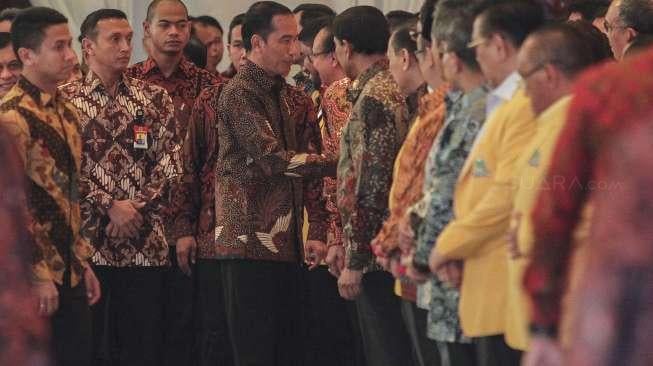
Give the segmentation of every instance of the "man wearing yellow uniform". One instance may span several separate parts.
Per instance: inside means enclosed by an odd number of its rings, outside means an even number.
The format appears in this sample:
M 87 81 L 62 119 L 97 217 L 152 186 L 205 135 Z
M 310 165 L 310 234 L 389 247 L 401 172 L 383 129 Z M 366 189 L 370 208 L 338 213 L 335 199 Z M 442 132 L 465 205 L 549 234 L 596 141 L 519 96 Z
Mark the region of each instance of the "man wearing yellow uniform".
M 559 134 L 567 119 L 567 114 L 571 99 L 571 88 L 576 76 L 594 62 L 588 40 L 572 26 L 567 24 L 558 24 L 539 30 L 528 37 L 518 55 L 518 72 L 522 77 L 526 93 L 530 97 L 532 109 L 536 116 L 536 134 L 519 161 L 515 184 L 517 189 L 513 206 L 512 222 L 508 237 L 508 261 L 509 283 L 505 338 L 508 345 L 516 349 L 527 350 L 530 342 L 529 327 L 530 317 L 528 300 L 522 286 L 524 272 L 531 253 L 534 239 L 533 226 L 530 214 L 534 209 L 539 192 L 550 184 L 558 184 L 547 180 L 546 176 Z M 580 225 L 573 236 L 577 243 L 583 242 L 587 236 L 587 209 L 584 214 L 584 225 Z
M 514 173 L 516 164 L 535 132 L 535 123 L 529 99 L 518 85 L 520 78 L 516 72 L 518 51 L 526 37 L 543 23 L 543 15 L 540 8 L 529 2 L 513 1 L 489 6 L 475 18 L 471 46 L 476 48 L 476 57 L 485 77 L 494 89 L 488 94 L 488 118 L 477 138 L 458 178 L 454 193 L 453 203 L 454 219 L 449 222 L 437 239 L 429 261 L 430 269 L 446 282 L 452 282 L 446 266 L 452 261 L 462 260 L 464 264 L 460 292 L 459 313 L 463 334 L 475 339 L 479 365 L 519 365 L 521 353 L 505 344 L 504 340 L 508 273 L 505 250 L 505 234 L 509 226 L 514 190 Z

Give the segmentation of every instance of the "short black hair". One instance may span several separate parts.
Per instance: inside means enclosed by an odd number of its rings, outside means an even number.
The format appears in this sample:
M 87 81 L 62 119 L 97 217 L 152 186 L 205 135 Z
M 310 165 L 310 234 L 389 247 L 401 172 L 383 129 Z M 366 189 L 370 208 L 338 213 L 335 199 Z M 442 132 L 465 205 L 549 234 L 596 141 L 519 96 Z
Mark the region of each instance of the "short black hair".
M 579 13 L 584 20 L 591 22 L 598 18 L 604 17 L 606 14 L 610 4 L 610 0 L 580 0 L 571 3 L 568 7 L 568 13 Z
M 207 61 L 207 49 L 205 45 L 196 37 L 191 37 L 188 42 L 183 51 L 185 57 L 192 62 L 198 67 L 202 69 L 206 67 Z
M 7 32 L 0 32 L 0 49 L 3 49 L 11 45 L 11 34 Z
M 595 58 L 588 43 L 589 39 L 575 27 L 568 23 L 560 22 L 549 24 L 534 32 L 530 36 L 535 43 L 534 51 L 529 56 L 534 63 L 551 63 L 570 79 L 572 79 L 588 67 L 595 63 Z
M 430 42 L 431 40 L 431 33 L 433 21 L 433 13 L 438 0 L 425 0 L 420 10 L 419 15 L 419 22 L 421 25 L 421 34 L 423 39 Z
M 325 53 L 330 53 L 335 51 L 335 43 L 333 38 L 333 34 L 332 25 L 330 25 L 324 28 L 326 33 L 322 44 L 320 46 L 320 52 Z
M 187 18 L 188 16 L 188 9 L 184 2 L 181 0 L 152 0 L 148 6 L 147 8 L 146 19 L 147 22 L 151 22 L 154 17 L 154 14 L 159 4 L 166 1 L 173 2 L 181 4 L 184 8 L 186 12 Z
M 639 33 L 653 34 L 653 3 L 649 0 L 621 0 L 619 7 L 619 16 L 625 26 L 632 28 Z
M 325 16 L 313 19 L 307 22 L 306 26 L 303 27 L 298 37 L 299 41 L 311 47 L 317 34 L 325 27 L 330 26 L 333 22 L 334 17 L 330 16 Z
M 223 29 L 221 25 L 217 19 L 211 16 L 207 15 L 201 15 L 196 17 L 192 17 L 192 22 L 194 23 L 198 23 L 204 26 L 209 27 L 213 27 L 219 29 L 221 33 L 224 33 Z
M 476 59 L 475 50 L 467 46 L 471 42 L 474 17 L 474 9 L 464 2 L 457 0 L 445 0 L 439 2 L 436 7 L 433 17 L 432 37 L 437 41 L 446 43 L 447 48 L 446 51 L 454 53 L 466 66 L 475 71 L 479 71 L 480 67 Z
M 417 23 L 418 18 L 417 14 L 402 10 L 393 10 L 388 12 L 385 16 L 388 22 L 390 29 L 391 33 L 392 33 L 402 27 L 407 26 L 413 26 Z
M 410 54 L 414 54 L 417 49 L 417 43 L 415 38 L 413 37 L 412 32 L 415 30 L 409 26 L 404 26 L 396 30 L 392 33 L 391 38 L 390 45 L 395 53 L 399 53 L 401 50 L 406 49 Z
M 244 47 L 247 52 L 251 51 L 252 47 L 251 40 L 254 35 L 259 35 L 265 39 L 274 31 L 273 24 L 272 24 L 274 16 L 283 15 L 291 15 L 293 14 L 288 7 L 279 3 L 272 1 L 262 1 L 254 3 L 245 14 L 245 19 L 242 28 L 242 34 Z
M 7 8 L 1 11 L 0 12 L 0 22 L 4 21 L 8 21 L 13 22 L 13 21 L 21 10 L 22 9 L 14 8 Z
M 335 37 L 341 41 L 347 41 L 353 46 L 353 51 L 364 54 L 385 54 L 387 50 L 388 42 L 390 35 L 389 25 L 383 13 L 377 8 L 370 6 L 356 6 L 348 9 L 336 16 L 333 26 L 333 32 Z
M 79 37 L 80 43 L 82 39 L 87 38 L 95 40 L 97 36 L 97 25 L 101 20 L 110 19 L 123 19 L 127 20 L 127 16 L 123 11 L 116 9 L 100 9 L 91 13 L 85 18 L 80 27 L 80 35 Z
M 68 23 L 68 19 L 58 11 L 51 8 L 43 7 L 31 7 L 19 12 L 12 24 L 11 33 L 11 39 L 13 48 L 17 56 L 19 48 L 27 48 L 35 51 L 39 49 L 45 37 L 46 29 L 51 26 Z
M 503 1 L 487 7 L 480 13 L 481 20 L 481 34 L 488 37 L 493 34 L 498 33 L 504 36 L 512 43 L 515 48 L 519 48 L 528 35 L 543 25 L 545 20 L 543 7 L 531 0 L 512 0 L 510 1 Z
M 229 28 L 228 39 L 228 43 L 230 44 L 232 39 L 232 35 L 231 34 L 234 28 L 240 25 L 241 27 L 244 23 L 245 15 L 246 14 L 242 13 L 235 16 L 230 23 Z
M 650 49 L 651 46 L 653 46 L 653 35 L 649 34 L 642 34 L 640 33 L 631 41 L 626 50 L 624 54 L 626 56 L 630 56 L 645 50 Z
M 296 13 L 302 12 L 300 20 L 300 26 L 305 27 L 308 21 L 325 16 L 335 17 L 336 14 L 334 10 L 328 6 L 323 4 L 306 3 L 300 5 L 293 9 L 293 14 L 298 14 Z
M 609 41 L 606 35 L 593 25 L 590 21 L 584 20 L 574 20 L 567 23 L 571 26 L 585 39 L 585 43 L 589 46 L 593 58 L 595 63 L 614 59 L 612 50 L 611 49 Z

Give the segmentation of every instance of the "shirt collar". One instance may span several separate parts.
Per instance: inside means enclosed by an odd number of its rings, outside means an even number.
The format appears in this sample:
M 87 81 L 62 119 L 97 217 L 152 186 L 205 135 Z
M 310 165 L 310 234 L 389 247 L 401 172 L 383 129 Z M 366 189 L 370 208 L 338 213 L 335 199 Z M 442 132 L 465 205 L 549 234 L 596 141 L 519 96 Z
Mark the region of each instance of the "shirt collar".
M 349 101 L 353 103 L 357 100 L 366 84 L 370 80 L 379 73 L 388 69 L 388 60 L 384 58 L 384 59 L 378 61 L 373 64 L 366 70 L 361 73 L 351 84 L 348 91 L 348 97 Z
M 461 104 L 463 108 L 467 108 L 473 104 L 476 101 L 482 98 L 485 98 L 487 93 L 487 86 L 480 86 L 464 94 L 462 98 Z
M 173 73 L 173 76 L 177 72 L 181 72 L 182 76 L 186 78 L 192 78 L 192 70 L 194 65 L 183 56 L 182 57 L 177 68 Z M 144 74 L 147 74 L 155 72 L 161 73 L 161 72 L 155 60 L 150 56 L 146 60 L 143 64 L 143 70 Z
M 240 72 L 243 76 L 248 78 L 255 82 L 260 88 L 267 92 L 272 91 L 275 87 L 280 89 L 284 84 L 284 79 L 280 76 L 269 76 L 265 70 L 258 65 L 253 62 L 248 60 L 241 68 Z
M 98 75 L 91 70 L 89 70 L 83 80 L 83 86 L 87 88 L 88 92 L 94 92 L 99 88 L 103 93 L 107 93 L 107 91 L 101 80 Z M 128 79 L 123 73 L 120 78 L 118 82 L 118 94 L 129 92 L 129 84 Z
M 572 96 L 570 95 L 565 95 L 556 101 L 546 109 L 540 113 L 541 114 L 537 117 L 538 125 L 544 124 L 548 121 L 557 119 L 560 113 L 564 111 L 568 106 L 568 105 L 571 100 Z
M 25 93 L 33 99 L 38 106 L 43 107 L 53 106 L 59 97 L 59 92 L 57 91 L 55 95 L 45 92 L 21 75 L 18 80 L 17 84 Z
M 519 87 L 519 83 L 521 79 L 520 75 L 515 71 L 508 76 L 499 86 L 494 89 L 490 91 L 490 94 L 499 98 L 506 102 L 512 98 Z

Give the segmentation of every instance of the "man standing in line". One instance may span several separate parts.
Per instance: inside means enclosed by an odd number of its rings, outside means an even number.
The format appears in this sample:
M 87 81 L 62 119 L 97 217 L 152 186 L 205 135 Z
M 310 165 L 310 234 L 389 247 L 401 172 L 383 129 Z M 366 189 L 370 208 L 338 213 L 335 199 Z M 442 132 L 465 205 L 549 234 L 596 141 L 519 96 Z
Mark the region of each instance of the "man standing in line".
M 39 302 L 38 310 L 41 315 L 50 317 L 52 335 L 51 339 L 55 362 L 59 366 L 91 366 L 92 343 L 90 306 L 100 299 L 100 285 L 87 261 L 93 250 L 80 234 L 79 184 L 82 142 L 78 132 L 79 121 L 74 106 L 64 100 L 57 90 L 57 85 L 66 79 L 73 67 L 76 57 L 71 47 L 72 41 L 66 17 L 51 8 L 35 7 L 22 11 L 16 18 L 12 26 L 12 42 L 14 50 L 23 65 L 23 73 L 16 84 L 7 94 L 0 105 L 0 126 L 6 129 L 15 145 L 26 176 L 27 207 L 30 218 L 29 229 L 35 243 L 32 266 L 34 285 Z

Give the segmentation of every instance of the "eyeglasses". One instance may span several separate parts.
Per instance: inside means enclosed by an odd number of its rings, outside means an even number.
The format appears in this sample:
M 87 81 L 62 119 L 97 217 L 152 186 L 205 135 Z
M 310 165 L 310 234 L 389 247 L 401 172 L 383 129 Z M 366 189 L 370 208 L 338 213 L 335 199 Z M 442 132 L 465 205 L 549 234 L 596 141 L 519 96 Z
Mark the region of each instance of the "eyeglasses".
M 472 49 L 477 47 L 488 42 L 488 40 L 486 39 L 476 39 L 478 40 L 474 40 L 470 41 L 467 45 L 467 48 Z
M 313 62 L 315 58 L 319 56 L 331 54 L 331 53 L 335 51 L 332 50 L 330 51 L 324 51 L 316 53 L 312 53 L 306 56 L 309 60 L 311 62 Z
M 620 29 L 626 29 L 627 27 L 622 25 L 618 25 L 612 24 L 606 20 L 604 20 L 604 27 L 607 33 L 609 33 L 615 30 Z
M 542 61 L 530 70 L 524 73 L 519 72 L 519 74 L 521 78 L 519 82 L 520 87 L 523 88 L 526 86 L 526 82 L 528 78 L 529 78 L 537 72 L 544 68 L 546 65 L 551 63 L 551 61 Z

